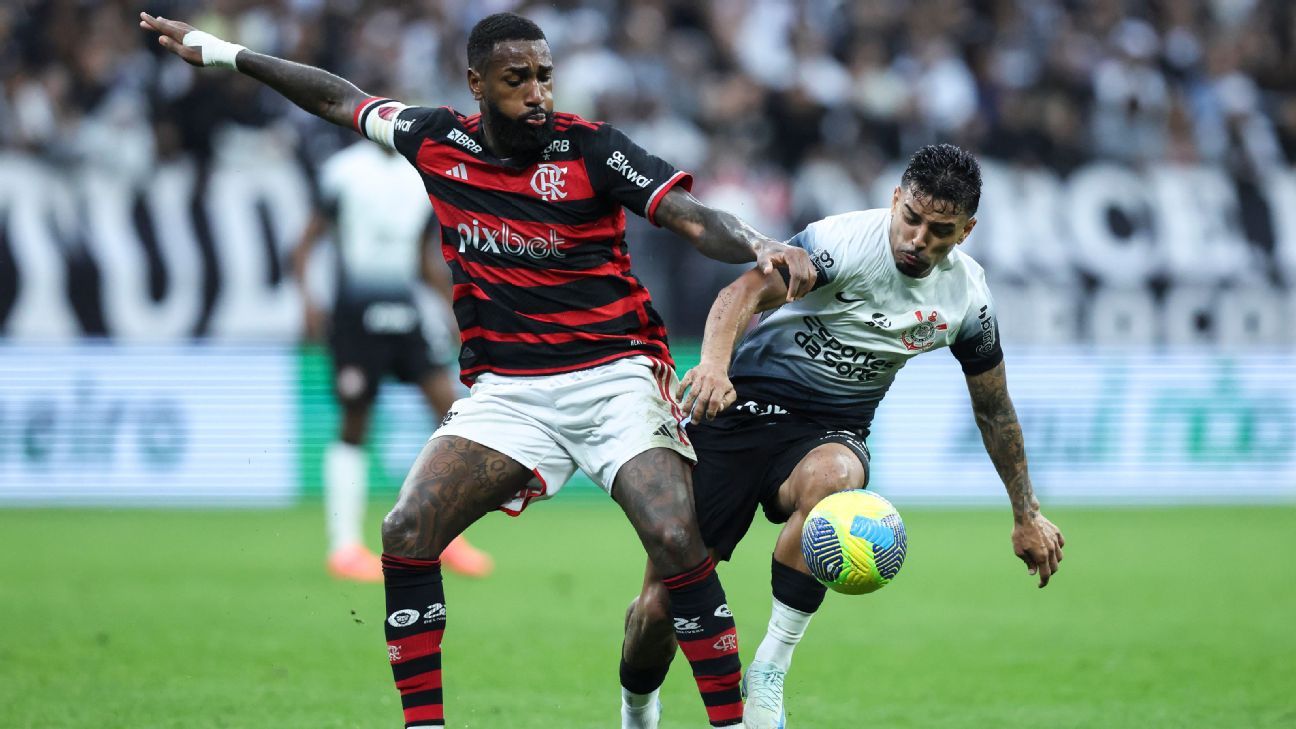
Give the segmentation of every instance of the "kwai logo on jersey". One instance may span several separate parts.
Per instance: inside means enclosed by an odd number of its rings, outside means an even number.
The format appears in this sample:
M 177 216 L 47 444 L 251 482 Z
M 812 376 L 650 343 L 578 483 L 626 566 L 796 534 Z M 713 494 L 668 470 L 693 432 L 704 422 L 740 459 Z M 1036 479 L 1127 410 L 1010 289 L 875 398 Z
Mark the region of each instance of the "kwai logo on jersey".
M 460 223 L 456 228 L 460 238 L 459 252 L 463 253 L 470 247 L 488 253 L 514 255 L 537 259 L 561 259 L 567 257 L 560 247 L 567 241 L 557 235 L 557 232 L 550 228 L 548 238 L 536 237 L 527 237 L 512 230 L 506 221 L 498 230 L 481 225 L 475 218 L 471 224 Z
M 540 163 L 530 181 L 531 188 L 543 199 L 547 201 L 553 201 L 565 198 L 567 194 L 564 188 L 566 184 L 565 176 L 567 169 L 563 166 L 553 163 Z
M 646 188 L 654 179 L 638 173 L 631 164 L 629 159 L 620 151 L 614 151 L 606 161 L 607 166 L 639 188 Z
M 942 321 L 940 315 L 933 309 L 927 316 L 920 310 L 914 312 L 919 323 L 901 335 L 902 342 L 908 350 L 915 351 L 928 349 L 934 345 L 936 336 L 938 331 L 946 331 L 949 325 Z

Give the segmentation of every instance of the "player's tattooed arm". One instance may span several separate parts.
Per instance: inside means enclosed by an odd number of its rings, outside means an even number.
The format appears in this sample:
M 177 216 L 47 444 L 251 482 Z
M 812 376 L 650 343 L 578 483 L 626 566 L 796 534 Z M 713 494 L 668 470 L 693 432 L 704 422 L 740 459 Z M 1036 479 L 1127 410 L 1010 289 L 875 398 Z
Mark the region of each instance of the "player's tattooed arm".
M 181 41 L 195 28 L 185 23 L 140 13 L 140 27 L 158 33 L 159 44 L 194 66 L 214 65 L 209 57 L 224 50 L 237 70 L 264 83 L 306 111 L 340 126 L 351 127 L 354 108 L 368 96 L 348 81 L 321 69 L 240 48 L 210 36 L 202 38 L 203 46 L 186 46 Z M 204 50 L 209 55 L 208 61 L 204 63 Z
M 1014 515 L 1012 539 L 1014 551 L 1026 564 L 1030 575 L 1039 574 L 1039 587 L 1047 585 L 1051 576 L 1057 571 L 1065 541 L 1060 531 L 1040 511 L 1040 505 L 1034 494 L 1028 471 L 1022 431 L 1007 389 L 1005 364 L 1001 362 L 992 369 L 966 378 L 975 418 L 988 454 L 1007 490 Z
M 1039 510 L 1039 504 L 1034 495 L 1028 472 L 1022 431 L 1007 389 L 1005 365 L 1001 362 L 990 370 L 966 378 L 976 422 L 981 432 L 984 445 L 1009 495 L 1015 519 L 1020 522 L 1036 515 Z
M 806 295 L 814 286 L 816 273 L 808 255 L 803 249 L 773 240 L 760 233 L 736 216 L 704 205 L 687 191 L 677 186 L 669 190 L 662 199 L 653 217 L 658 224 L 682 236 L 707 257 L 729 263 L 742 263 L 755 261 L 759 270 L 765 273 L 772 272 L 775 267 L 787 269 L 789 276 L 786 300 L 790 301 Z
M 736 400 L 736 393 L 728 377 L 729 363 L 738 339 L 755 313 L 779 307 L 786 302 L 787 287 L 779 272 L 763 273 L 758 268 L 746 272 L 720 292 L 712 306 L 706 320 L 699 364 L 685 374 L 676 392 L 685 412 L 690 414 L 693 420 L 712 419 Z

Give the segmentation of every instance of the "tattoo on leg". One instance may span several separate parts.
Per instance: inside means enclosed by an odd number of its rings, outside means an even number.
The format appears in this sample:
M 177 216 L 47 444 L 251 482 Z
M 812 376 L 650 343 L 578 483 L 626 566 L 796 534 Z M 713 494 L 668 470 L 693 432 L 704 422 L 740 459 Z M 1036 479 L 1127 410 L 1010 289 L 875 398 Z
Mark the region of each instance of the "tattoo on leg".
M 392 554 L 422 559 L 435 559 L 449 542 L 480 517 L 502 504 L 525 486 L 532 474 L 522 465 L 494 450 L 464 438 L 449 436 L 434 439 L 426 445 L 406 478 L 397 504 L 383 524 L 383 551 Z
M 695 515 L 689 466 L 679 454 L 664 448 L 654 448 L 640 454 L 622 466 L 615 479 L 613 497 L 626 513 L 644 545 L 650 559 L 660 574 L 673 575 L 688 569 L 701 562 L 706 556 Z

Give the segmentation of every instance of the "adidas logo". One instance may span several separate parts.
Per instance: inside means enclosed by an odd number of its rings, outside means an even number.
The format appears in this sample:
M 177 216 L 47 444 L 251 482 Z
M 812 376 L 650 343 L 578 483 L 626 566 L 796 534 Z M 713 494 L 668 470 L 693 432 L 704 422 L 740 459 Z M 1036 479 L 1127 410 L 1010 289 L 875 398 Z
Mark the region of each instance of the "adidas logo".
M 465 164 L 461 162 L 455 166 L 444 171 L 445 175 L 463 180 L 468 180 L 468 173 Z
M 671 423 L 668 422 L 661 425 L 654 431 L 654 435 L 665 437 L 667 438 L 674 439 L 675 435 L 671 430 Z

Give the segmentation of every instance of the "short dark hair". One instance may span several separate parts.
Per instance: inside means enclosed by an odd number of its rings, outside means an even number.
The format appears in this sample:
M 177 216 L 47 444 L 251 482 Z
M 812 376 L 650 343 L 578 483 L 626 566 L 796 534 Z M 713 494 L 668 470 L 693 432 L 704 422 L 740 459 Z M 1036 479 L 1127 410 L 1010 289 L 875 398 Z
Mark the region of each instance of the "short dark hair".
M 924 146 L 912 156 L 901 178 L 901 185 L 909 187 L 914 194 L 954 205 L 957 213 L 965 213 L 970 217 L 976 214 L 981 193 L 982 183 L 980 166 L 973 155 L 957 146 L 945 143 Z
M 467 58 L 469 67 L 482 72 L 496 44 L 500 42 L 517 40 L 528 41 L 547 40 L 541 28 L 534 22 L 522 16 L 507 12 L 491 14 L 477 22 L 470 32 L 467 44 Z

